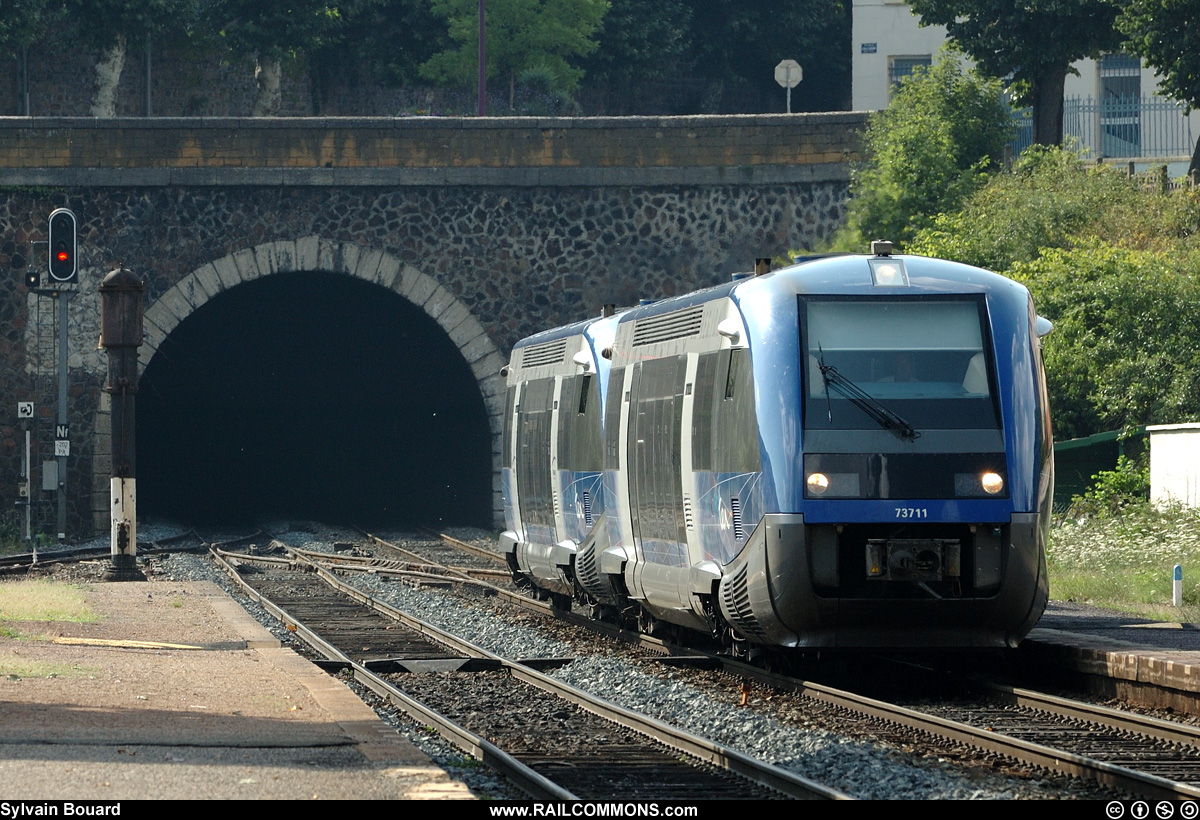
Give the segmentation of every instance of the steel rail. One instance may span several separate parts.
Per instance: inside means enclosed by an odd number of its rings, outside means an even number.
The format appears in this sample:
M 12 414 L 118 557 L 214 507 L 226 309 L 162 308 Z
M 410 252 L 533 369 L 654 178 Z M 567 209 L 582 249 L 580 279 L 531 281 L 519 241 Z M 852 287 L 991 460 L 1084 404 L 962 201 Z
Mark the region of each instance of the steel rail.
M 1065 751 L 1007 736 L 1002 733 L 942 718 L 905 707 L 854 694 L 811 682 L 796 680 L 793 685 L 794 691 L 808 697 L 894 724 L 955 741 L 1021 761 L 1077 777 L 1086 777 L 1106 786 L 1158 800 L 1195 800 L 1200 798 L 1199 788 Z
M 1035 691 L 987 681 L 977 682 L 993 693 L 1000 699 L 1014 705 L 1119 731 L 1132 732 L 1166 742 L 1200 747 L 1200 728 L 1193 726 L 1094 704 L 1090 704 Z
M 504 557 L 498 553 L 469 543 L 453 537 L 446 534 L 426 529 L 425 531 L 435 535 L 439 538 L 457 547 L 490 559 L 502 564 L 505 563 Z
M 101 546 L 83 547 L 79 546 L 33 552 L 26 552 L 0 556 L 0 571 L 28 569 L 38 566 L 78 562 L 95 559 L 103 559 L 111 554 L 111 546 Z M 143 555 L 207 550 L 208 546 L 193 528 L 185 532 L 140 544 L 138 548 L 139 555 Z M 184 547 L 176 547 L 171 544 L 193 537 L 202 543 L 196 546 Z
M 312 550 L 288 547 L 291 552 L 335 567 L 344 571 L 384 574 L 398 576 L 420 576 L 465 583 L 481 583 L 481 579 L 474 578 L 476 574 L 507 579 L 511 578 L 511 574 L 506 571 L 455 567 L 424 561 L 392 561 L 374 557 L 341 555 Z M 484 586 L 492 586 L 484 581 Z
M 1143 772 L 1008 736 L 992 730 L 979 728 L 818 684 L 771 673 L 726 657 L 688 650 L 692 654 L 708 657 L 710 663 L 718 664 L 728 672 L 752 679 L 882 720 L 1076 777 L 1090 779 L 1103 785 L 1136 793 L 1155 799 L 1200 799 L 1200 789 Z M 1200 730 L 1192 731 L 1187 727 L 1174 728 L 1170 722 L 1138 716 L 1127 717 L 1117 710 L 1089 709 L 1086 705 L 1009 687 L 1012 702 L 1051 713 L 1124 729 L 1166 740 L 1200 746 Z M 568 619 L 595 630 L 596 621 L 568 614 Z M 669 652 L 681 651 L 663 642 L 660 651 Z M 1001 694 L 1005 687 L 996 687 Z M 554 610 L 556 617 L 564 614 Z
M 748 780 L 794 798 L 811 799 L 852 799 L 849 795 L 778 767 L 599 698 L 542 674 L 520 662 L 505 658 L 404 612 L 345 583 L 331 571 L 313 562 L 310 569 L 337 591 L 425 636 L 469 657 L 488 659 L 507 670 L 516 678 L 550 692 L 612 722 L 651 738 L 679 752 L 739 775 Z
M 666 655 L 696 655 L 695 651 L 674 646 L 661 639 L 646 635 L 606 622 L 597 620 L 569 611 L 554 608 L 548 603 L 525 594 L 484 582 L 485 587 L 501 598 L 520 607 L 581 627 L 614 640 L 639 646 L 644 649 Z M 429 563 L 429 559 L 356 527 L 356 531 L 377 543 L 411 556 L 418 561 Z M 476 550 L 480 549 L 443 534 L 433 533 L 438 538 L 447 541 L 453 545 L 464 545 Z M 451 571 L 456 570 L 433 562 L 432 566 L 441 566 Z M 511 574 L 507 572 L 503 575 L 511 581 Z M 479 579 L 468 579 L 474 583 Z M 490 552 L 490 557 L 498 557 Z
M 534 798 L 546 800 L 578 800 L 575 795 L 557 785 L 485 739 L 408 696 L 342 652 L 256 590 L 241 576 L 225 556 L 214 551 L 214 558 L 245 594 L 263 607 L 327 660 L 342 664 L 353 672 L 354 678 L 383 698 L 419 721 L 437 727 L 440 736 L 460 749 L 506 776 Z
M 733 659 L 688 649 L 680 649 L 656 640 L 660 652 L 698 655 L 731 673 L 877 719 L 1075 777 L 1091 779 L 1102 785 L 1131 792 L 1153 799 L 1200 800 L 1199 788 L 1069 752 L 1007 736 L 1000 732 L 979 728 L 820 684 L 768 672 Z M 545 610 L 554 616 L 594 629 L 598 626 L 594 620 L 555 610 L 542 603 L 498 588 L 499 593 L 523 606 Z M 1033 706 L 1035 692 L 1013 689 L 1013 697 L 1026 700 L 1031 707 L 1051 711 L 1052 699 L 1043 698 L 1035 701 L 1045 706 Z M 1186 730 L 1181 730 L 1179 742 L 1200 745 Z M 1144 727 L 1150 727 L 1156 719 L 1146 718 L 1139 723 Z M 1096 720 L 1079 711 L 1075 716 L 1085 720 Z M 1064 710 L 1068 708 L 1064 699 L 1057 699 Z M 1129 730 L 1148 734 L 1147 729 L 1134 729 Z M 381 539 L 371 536 L 381 543 L 394 547 Z M 629 639 L 629 635 L 622 630 L 615 630 Z

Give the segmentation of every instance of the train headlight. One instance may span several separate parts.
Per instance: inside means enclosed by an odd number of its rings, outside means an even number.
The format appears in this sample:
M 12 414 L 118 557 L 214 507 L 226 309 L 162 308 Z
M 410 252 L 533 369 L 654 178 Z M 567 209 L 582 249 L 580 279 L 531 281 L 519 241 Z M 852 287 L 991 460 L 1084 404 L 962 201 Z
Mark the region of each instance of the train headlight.
M 903 259 L 891 257 L 877 257 L 868 259 L 873 285 L 877 287 L 909 287 L 909 281 Z
M 1001 492 L 1004 488 L 1004 480 L 1000 475 L 994 472 L 986 472 L 980 478 L 980 482 L 983 489 L 988 495 L 995 495 Z
M 829 487 L 829 480 L 823 473 L 815 472 L 808 475 L 806 483 L 810 494 L 819 496 L 825 493 Z

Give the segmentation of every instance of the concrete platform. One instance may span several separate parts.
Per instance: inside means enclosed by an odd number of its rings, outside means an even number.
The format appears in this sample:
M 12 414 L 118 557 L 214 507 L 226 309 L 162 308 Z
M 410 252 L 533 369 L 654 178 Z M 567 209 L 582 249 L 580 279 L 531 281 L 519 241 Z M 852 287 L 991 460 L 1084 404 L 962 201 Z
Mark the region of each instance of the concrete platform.
M 384 722 L 346 686 L 285 647 L 214 584 L 205 582 L 100 583 L 84 587 L 84 599 L 102 617 L 94 623 L 19 622 L 20 638 L 0 634 L 0 658 L 7 668 L 29 668 L 29 673 L 0 676 L 0 776 L 5 800 L 262 799 L 474 799 L 473 795 Z
M 1191 714 L 1200 714 L 1200 626 L 1188 623 L 1155 622 L 1118 612 L 1068 603 L 1052 602 L 1019 650 L 1027 666 L 1041 669 L 1043 674 L 1061 679 L 1072 676 L 1092 691 L 1158 708 L 1169 708 Z

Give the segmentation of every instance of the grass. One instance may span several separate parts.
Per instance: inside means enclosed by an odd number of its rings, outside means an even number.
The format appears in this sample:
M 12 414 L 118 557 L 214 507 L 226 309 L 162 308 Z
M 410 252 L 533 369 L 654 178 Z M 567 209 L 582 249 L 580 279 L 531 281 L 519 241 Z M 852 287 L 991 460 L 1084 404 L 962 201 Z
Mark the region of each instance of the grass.
M 11 680 L 34 678 L 75 677 L 94 675 L 97 670 L 93 668 L 46 663 L 21 657 L 12 652 L 0 652 L 0 677 Z
M 33 621 L 62 621 L 89 623 L 98 620 L 99 615 L 88 606 L 79 587 L 45 580 L 23 580 L 15 582 L 0 584 L 0 627 L 12 629 L 12 622 Z
M 1048 557 L 1051 599 L 1086 603 L 1163 621 L 1200 622 L 1200 511 L 1176 507 L 1157 509 L 1144 502 L 1127 505 L 1112 514 L 1066 515 L 1057 519 L 1052 529 Z M 1174 565 L 1183 567 L 1183 607 L 1172 607 Z
M 0 637 L 22 639 L 32 637 L 23 633 L 20 627 L 22 623 L 56 621 L 88 623 L 98 620 L 100 616 L 88 606 L 79 587 L 46 580 L 22 580 L 9 583 L 0 583 Z M 20 656 L 19 648 L 0 649 L 0 675 L 10 680 L 89 675 L 95 670 L 42 662 Z

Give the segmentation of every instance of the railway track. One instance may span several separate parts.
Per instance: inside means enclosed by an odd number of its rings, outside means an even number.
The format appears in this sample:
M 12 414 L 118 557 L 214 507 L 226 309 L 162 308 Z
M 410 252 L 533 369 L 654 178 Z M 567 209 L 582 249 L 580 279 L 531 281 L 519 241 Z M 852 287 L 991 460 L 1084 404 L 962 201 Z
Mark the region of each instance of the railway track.
M 609 703 L 541 674 L 534 666 L 565 662 L 560 659 L 520 662 L 491 653 L 408 616 L 345 585 L 306 556 L 293 551 L 289 556 L 233 554 L 222 548 L 217 555 L 250 596 L 262 603 L 333 665 L 352 670 L 357 679 L 416 718 L 438 726 L 444 736 L 506 774 L 534 797 L 549 799 L 665 799 L 785 797 L 815 799 L 845 799 L 840 792 Z M 438 697 L 454 687 L 453 703 L 470 702 L 470 709 L 446 716 L 438 709 L 451 703 Z M 542 717 L 535 723 L 513 717 L 514 703 Z M 326 555 L 327 562 L 340 569 L 363 563 Z M 473 698 L 463 699 L 461 689 L 470 685 Z
M 1191 726 L 1000 684 L 987 684 L 987 697 L 956 703 L 949 701 L 907 707 L 819 683 L 767 672 L 730 659 L 698 653 L 688 648 L 677 648 L 675 654 L 692 655 L 705 666 L 719 665 L 729 675 L 780 691 L 790 691 L 807 698 L 888 726 L 890 730 L 918 734 L 973 748 L 985 754 L 1001 756 L 1022 765 L 1090 780 L 1106 788 L 1151 799 L 1200 799 L 1200 732 Z M 587 618 L 578 619 L 585 626 L 595 623 Z M 457 545 L 457 539 L 444 538 L 445 543 Z
M 0 573 L 16 574 L 26 572 L 34 567 L 106 558 L 111 554 L 111 546 L 78 546 L 58 548 L 18 553 L 10 555 L 0 556 Z M 139 554 L 154 555 L 178 552 L 207 552 L 209 545 L 195 530 L 188 530 L 176 535 L 138 544 Z
M 677 652 L 672 664 L 724 669 L 724 678 L 741 682 L 743 701 L 749 685 L 776 693 L 791 692 L 836 714 L 824 723 L 835 732 L 858 733 L 845 727 L 873 724 L 896 745 L 908 746 L 921 737 L 929 742 L 979 750 L 978 754 L 1089 780 L 1119 793 L 1159 799 L 1195 799 L 1200 796 L 1200 736 L 1188 726 L 995 684 L 985 699 L 957 700 L 941 697 L 905 707 L 816 683 L 780 675 L 650 640 L 650 647 L 661 653 Z M 297 562 L 320 562 L 341 576 L 370 575 L 402 579 L 406 585 L 468 585 L 477 594 L 501 596 L 544 615 L 591 625 L 588 619 L 557 611 L 494 576 L 499 557 L 442 552 L 437 560 L 423 544 L 399 554 L 374 536 L 379 552 L 348 540 L 334 553 L 287 550 L 264 532 L 256 532 L 221 544 L 226 552 L 240 543 L 242 549 L 224 559 L 240 565 L 241 574 L 248 578 L 268 574 L 261 567 L 291 574 L 275 589 L 278 596 L 297 591 L 302 599 L 318 587 L 314 571 L 297 569 Z M 465 651 L 414 649 L 424 639 L 421 626 L 406 632 L 393 621 L 380 624 L 364 621 L 360 611 L 347 610 L 340 619 L 343 632 L 321 652 L 329 666 L 417 681 L 429 699 L 463 685 L 454 676 L 432 685 L 433 675 L 497 676 L 518 679 L 496 660 Z M 206 542 L 190 531 L 154 544 L 154 549 L 195 551 Z M 485 721 L 476 732 L 465 728 L 460 746 L 483 748 L 478 741 L 491 730 Z M 563 663 L 562 658 L 528 658 L 526 663 L 544 669 Z M 379 691 L 391 701 L 402 687 L 384 680 Z M 301 615 L 282 611 L 275 616 L 295 626 Z M 522 694 L 520 700 L 535 704 L 536 698 Z M 494 687 L 480 676 L 480 687 Z M 807 714 L 816 707 L 800 706 Z M 91 557 L 80 552 L 75 560 Z

